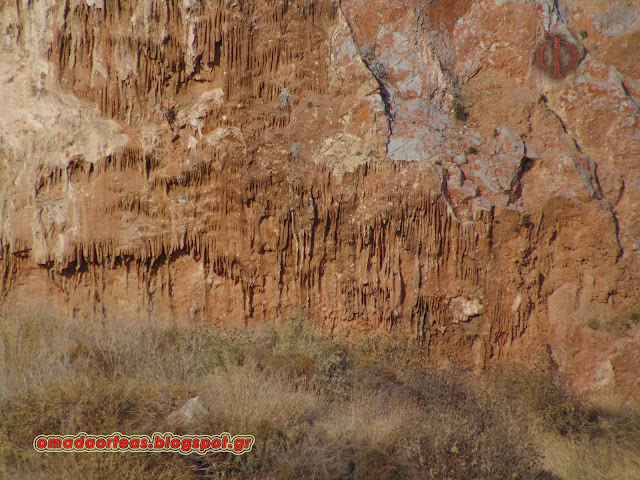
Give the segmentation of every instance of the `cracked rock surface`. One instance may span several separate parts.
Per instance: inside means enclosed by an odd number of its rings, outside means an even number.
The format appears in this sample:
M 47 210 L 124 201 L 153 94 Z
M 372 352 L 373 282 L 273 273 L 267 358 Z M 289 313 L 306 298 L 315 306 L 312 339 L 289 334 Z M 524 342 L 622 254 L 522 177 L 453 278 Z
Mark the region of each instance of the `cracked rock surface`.
M 521 0 L 363 0 L 247 1 L 19 0 L 0 6 L 0 93 L 9 107 L 0 112 L 0 299 L 3 312 L 39 302 L 63 315 L 80 319 L 123 315 L 133 319 L 166 318 L 223 327 L 273 321 L 301 310 L 323 329 L 355 335 L 401 330 L 445 366 L 457 361 L 481 369 L 498 360 L 553 361 L 581 388 L 605 387 L 631 391 L 640 365 L 640 327 L 633 325 L 621 335 L 587 328 L 587 319 L 622 320 L 640 307 L 640 8 L 637 2 Z M 562 78 L 553 78 L 536 64 L 535 51 L 549 33 L 561 34 L 579 50 L 580 63 Z

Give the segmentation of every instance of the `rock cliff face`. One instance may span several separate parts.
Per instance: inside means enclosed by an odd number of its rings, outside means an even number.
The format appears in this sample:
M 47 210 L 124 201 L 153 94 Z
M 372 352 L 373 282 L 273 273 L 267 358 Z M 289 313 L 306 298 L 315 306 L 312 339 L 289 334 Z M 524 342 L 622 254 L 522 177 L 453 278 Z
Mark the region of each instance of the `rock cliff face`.
M 573 377 L 578 388 L 606 386 L 633 392 L 640 367 L 640 339 L 637 326 L 615 335 L 593 325 L 620 322 L 640 307 L 640 7 L 635 2 L 522 0 L 453 1 L 205 0 L 19 0 L 1 5 L 0 93 L 5 107 L 0 115 L 0 266 L 2 306 L 6 311 L 40 301 L 64 315 L 92 319 L 122 315 L 136 322 L 164 318 L 222 326 L 268 322 L 301 310 L 326 330 L 359 333 L 398 330 L 425 346 L 437 361 L 484 367 L 499 359 L 552 360 Z M 562 78 L 554 78 L 536 63 L 535 52 L 551 32 L 576 46 L 580 63 Z M 554 60 L 552 47 L 543 51 L 547 68 Z

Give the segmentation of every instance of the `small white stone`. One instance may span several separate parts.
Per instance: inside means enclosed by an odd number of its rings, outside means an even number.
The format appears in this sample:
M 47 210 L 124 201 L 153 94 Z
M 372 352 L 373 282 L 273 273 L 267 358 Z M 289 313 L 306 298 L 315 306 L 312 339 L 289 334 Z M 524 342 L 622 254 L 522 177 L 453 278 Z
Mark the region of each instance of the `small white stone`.
M 467 163 L 468 161 L 466 154 L 462 153 L 453 157 L 453 162 L 459 165 L 462 165 Z
M 183 407 L 174 411 L 169 415 L 168 420 L 172 423 L 189 423 L 197 417 L 201 416 L 207 413 L 207 410 L 203 403 L 198 396 L 196 396 L 187 401 Z

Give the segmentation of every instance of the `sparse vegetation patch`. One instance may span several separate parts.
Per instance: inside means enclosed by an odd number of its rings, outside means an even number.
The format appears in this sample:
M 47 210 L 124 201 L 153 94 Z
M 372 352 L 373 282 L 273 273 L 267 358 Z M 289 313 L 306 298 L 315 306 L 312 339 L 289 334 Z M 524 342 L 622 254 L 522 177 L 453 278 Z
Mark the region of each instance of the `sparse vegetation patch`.
M 302 149 L 302 145 L 298 142 L 297 142 L 292 145 L 290 150 L 293 157 L 293 158 L 297 158 L 300 154 Z
M 573 456 L 572 442 L 594 449 L 591 438 L 605 439 L 618 434 L 620 447 L 627 457 L 640 450 L 640 416 L 625 416 L 602 408 L 590 412 L 546 372 L 506 371 L 489 378 L 441 371 L 429 366 L 425 351 L 394 335 L 349 343 L 321 334 L 298 317 L 279 330 L 265 327 L 227 332 L 165 325 L 105 324 L 71 325 L 41 313 L 0 319 L 0 478 L 63 479 L 110 478 L 139 479 L 434 479 L 527 479 L 554 478 L 542 465 L 539 450 L 552 440 L 557 450 Z M 38 434 L 74 434 L 81 431 L 93 434 L 149 434 L 166 431 L 178 434 L 251 434 L 257 438 L 252 452 L 239 456 L 220 454 L 185 456 L 178 454 L 40 454 L 30 444 Z M 171 414 L 197 395 L 204 406 L 190 422 L 172 423 Z M 619 475 L 621 464 L 619 459 L 610 464 Z M 584 475 L 578 478 L 615 478 Z
M 290 90 L 288 88 L 284 88 L 279 95 L 278 98 L 280 102 L 282 108 L 286 108 L 289 104 L 289 100 L 291 96 Z
M 468 114 L 464 106 L 458 103 L 457 102 L 454 106 L 454 114 L 455 118 L 461 121 L 466 121 L 468 118 Z

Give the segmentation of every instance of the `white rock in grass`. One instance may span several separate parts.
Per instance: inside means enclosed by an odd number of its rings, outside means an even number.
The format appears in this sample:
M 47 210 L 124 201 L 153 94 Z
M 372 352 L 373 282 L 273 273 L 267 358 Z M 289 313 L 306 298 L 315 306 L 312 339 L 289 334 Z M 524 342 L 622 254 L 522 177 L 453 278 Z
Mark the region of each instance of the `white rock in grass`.
M 182 423 L 190 423 L 199 417 L 207 413 L 207 409 L 201 400 L 199 396 L 197 396 L 190 399 L 180 408 L 170 413 L 168 417 L 168 421 L 173 424 Z

